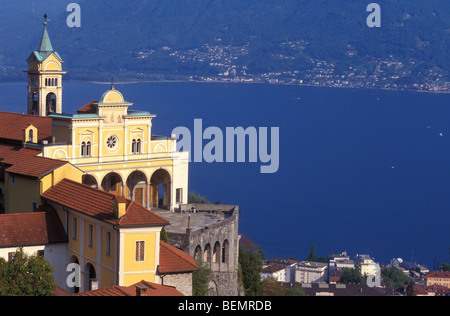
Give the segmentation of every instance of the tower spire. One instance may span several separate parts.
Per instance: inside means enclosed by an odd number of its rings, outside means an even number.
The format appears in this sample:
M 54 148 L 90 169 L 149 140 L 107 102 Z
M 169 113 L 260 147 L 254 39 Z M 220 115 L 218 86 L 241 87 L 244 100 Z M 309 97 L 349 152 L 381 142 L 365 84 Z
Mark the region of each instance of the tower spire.
M 47 31 L 48 17 L 45 13 L 43 22 L 44 28 L 40 44 L 37 50 L 33 51 L 27 60 L 28 64 L 28 92 L 28 114 L 47 116 L 53 113 L 62 113 L 62 75 L 66 73 L 62 69 L 63 60 L 53 48 Z
M 53 52 L 53 48 L 47 31 L 47 25 L 48 23 L 47 16 L 48 18 L 47 14 L 44 14 L 44 30 L 41 41 L 39 46 L 38 51 L 44 53 Z

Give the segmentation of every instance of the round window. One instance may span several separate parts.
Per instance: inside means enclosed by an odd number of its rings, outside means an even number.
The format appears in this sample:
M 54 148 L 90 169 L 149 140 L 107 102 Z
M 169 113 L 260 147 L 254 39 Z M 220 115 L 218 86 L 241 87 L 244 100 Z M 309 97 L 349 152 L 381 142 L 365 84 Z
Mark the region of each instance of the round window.
M 111 150 L 115 150 L 117 148 L 118 144 L 118 138 L 116 136 L 112 135 L 107 138 L 106 144 L 108 149 Z

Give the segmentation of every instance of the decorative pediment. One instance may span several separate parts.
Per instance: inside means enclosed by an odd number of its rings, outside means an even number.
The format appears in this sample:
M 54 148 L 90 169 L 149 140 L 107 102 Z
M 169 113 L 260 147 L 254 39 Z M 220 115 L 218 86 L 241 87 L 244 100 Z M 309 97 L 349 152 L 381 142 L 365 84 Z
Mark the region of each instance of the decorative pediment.
M 80 141 L 89 141 L 94 142 L 94 140 L 95 132 L 91 130 L 87 129 L 79 133 Z

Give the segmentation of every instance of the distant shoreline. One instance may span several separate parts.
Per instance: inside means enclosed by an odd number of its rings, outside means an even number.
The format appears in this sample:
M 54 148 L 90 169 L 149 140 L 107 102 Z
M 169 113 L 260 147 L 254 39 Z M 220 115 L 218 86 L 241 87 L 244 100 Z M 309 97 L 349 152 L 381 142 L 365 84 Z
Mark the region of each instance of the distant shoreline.
M 139 80 L 134 79 L 127 81 L 120 81 L 114 82 L 114 85 L 126 85 L 130 84 L 153 83 L 204 83 L 233 84 L 240 84 L 244 85 L 249 84 L 254 84 L 280 86 L 310 87 L 313 88 L 327 88 L 346 89 L 369 90 L 374 91 L 378 90 L 385 91 L 398 91 L 419 93 L 442 94 L 450 94 L 450 91 L 436 90 L 399 89 L 393 88 L 375 87 L 371 88 L 365 87 L 343 86 L 338 86 L 306 84 L 277 83 L 263 82 L 251 81 L 253 82 L 237 81 L 213 80 L 196 80 L 192 79 L 186 80 Z M 66 80 L 66 82 L 83 82 L 92 84 L 107 85 L 111 85 L 111 82 L 106 81 L 88 80 L 76 80 Z M 0 82 L 0 84 L 11 84 L 22 83 L 26 86 L 26 82 L 18 81 L 3 81 L 5 82 Z
M 114 82 L 115 85 L 120 85 L 146 83 L 209 83 L 232 84 L 262 84 L 278 86 L 292 86 L 301 87 L 324 88 L 351 89 L 368 90 L 396 91 L 439 94 L 450 94 L 450 91 L 444 91 L 436 90 L 438 91 L 428 90 L 406 89 L 387 88 L 379 87 L 370 88 L 366 87 L 340 86 L 328 86 L 308 84 L 300 84 L 280 83 L 258 82 L 231 81 L 219 80 L 195 80 L 190 80 L 138 80 L 122 81 Z M 111 82 L 97 81 L 93 81 L 87 80 L 82 82 L 88 82 L 94 84 L 111 85 Z M 73 80 L 76 81 L 83 81 L 81 80 Z

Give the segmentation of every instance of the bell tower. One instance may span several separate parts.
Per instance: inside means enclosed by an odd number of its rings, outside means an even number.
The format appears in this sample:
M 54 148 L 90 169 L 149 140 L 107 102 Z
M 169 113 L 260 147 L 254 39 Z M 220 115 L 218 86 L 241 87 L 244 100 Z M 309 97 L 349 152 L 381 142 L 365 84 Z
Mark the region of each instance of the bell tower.
M 62 75 L 66 73 L 62 71 L 62 66 L 63 60 L 55 50 L 54 52 L 47 30 L 47 16 L 45 13 L 44 18 L 44 29 L 41 41 L 37 50 L 33 52 L 27 60 L 28 64 L 28 94 L 28 114 L 43 116 L 47 116 L 54 113 L 62 114 Z

